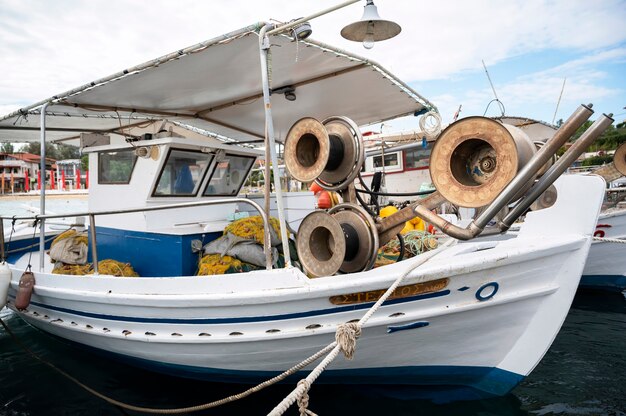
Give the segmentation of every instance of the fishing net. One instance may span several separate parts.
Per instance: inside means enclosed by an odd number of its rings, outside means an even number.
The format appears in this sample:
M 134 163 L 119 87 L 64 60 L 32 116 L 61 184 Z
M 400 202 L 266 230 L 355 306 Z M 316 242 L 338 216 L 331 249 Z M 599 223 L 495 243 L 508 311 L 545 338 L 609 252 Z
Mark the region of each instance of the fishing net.
M 98 272 L 102 275 L 110 275 L 120 277 L 137 277 L 139 276 L 129 263 L 125 263 L 110 259 L 106 259 L 98 262 Z M 54 274 L 79 275 L 90 275 L 95 273 L 92 262 L 82 265 L 74 265 L 57 262 L 52 272 Z
M 438 240 L 431 234 L 424 231 L 410 231 L 404 234 L 403 234 L 405 253 L 403 258 L 408 258 L 416 256 L 424 252 L 432 250 L 438 247 Z M 383 246 L 379 248 L 376 260 L 374 267 L 378 267 L 390 264 L 395 263 L 399 257 L 400 253 L 400 240 L 396 237 L 391 240 Z

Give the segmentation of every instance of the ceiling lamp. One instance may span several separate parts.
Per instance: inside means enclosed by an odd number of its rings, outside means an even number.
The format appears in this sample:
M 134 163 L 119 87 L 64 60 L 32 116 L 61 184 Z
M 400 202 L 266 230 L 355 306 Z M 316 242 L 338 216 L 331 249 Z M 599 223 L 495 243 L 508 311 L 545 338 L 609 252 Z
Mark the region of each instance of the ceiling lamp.
M 307 38 L 312 34 L 312 30 L 311 26 L 309 22 L 305 21 L 294 27 L 293 27 L 291 31 L 293 40 L 296 41 L 303 40 Z
M 396 23 L 391 21 L 381 19 L 377 12 L 377 7 L 374 5 L 373 0 L 367 0 L 362 18 L 358 21 L 348 25 L 341 30 L 341 36 L 349 40 L 361 42 L 366 49 L 370 49 L 374 46 L 374 42 L 389 39 L 399 34 L 402 28 Z

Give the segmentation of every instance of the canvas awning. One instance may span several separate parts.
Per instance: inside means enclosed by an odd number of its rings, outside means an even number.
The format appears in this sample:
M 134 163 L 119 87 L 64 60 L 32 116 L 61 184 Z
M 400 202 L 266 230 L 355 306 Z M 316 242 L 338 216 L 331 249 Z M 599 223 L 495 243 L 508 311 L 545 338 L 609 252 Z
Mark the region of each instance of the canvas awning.
M 46 111 L 47 140 L 56 142 L 76 138 L 80 132 L 115 132 L 119 129 L 165 119 L 182 123 L 242 142 L 260 142 L 264 136 L 265 125 L 260 64 L 258 30 L 262 24 L 257 24 L 184 49 L 61 94 L 0 118 L 0 142 L 40 141 L 40 107 L 45 102 L 51 102 Z M 296 101 L 288 101 L 283 94 L 274 93 L 271 100 L 276 141 L 282 141 L 293 123 L 304 116 L 322 119 L 335 115 L 349 116 L 359 125 L 367 125 L 402 116 L 436 109 L 433 105 L 376 63 L 314 41 L 293 42 L 288 36 L 280 35 L 271 38 L 270 87 L 275 91 L 288 86 L 295 88 Z

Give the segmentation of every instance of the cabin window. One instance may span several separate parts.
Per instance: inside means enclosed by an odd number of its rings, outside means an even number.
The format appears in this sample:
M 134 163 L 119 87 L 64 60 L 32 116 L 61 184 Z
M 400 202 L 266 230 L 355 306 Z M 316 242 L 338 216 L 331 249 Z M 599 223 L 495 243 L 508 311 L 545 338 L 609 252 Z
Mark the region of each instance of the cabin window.
M 132 148 L 128 150 L 120 150 L 109 152 L 102 152 L 98 154 L 98 184 L 128 184 L 130 180 L 137 158 Z
M 230 155 L 226 154 L 224 158 L 218 161 L 207 186 L 204 193 L 205 196 L 230 196 L 238 194 L 238 193 L 250 170 L 255 160 L 255 157 Z
M 406 150 L 405 153 L 405 169 L 424 169 L 429 167 L 429 160 L 431 153 L 432 147 L 429 143 L 428 146 L 425 148 Z
M 402 170 L 401 157 L 400 158 L 401 152 L 394 152 L 392 153 L 386 153 L 383 161 L 383 155 L 379 155 L 373 156 L 371 160 L 373 171 L 397 171 Z
M 204 177 L 205 173 L 213 158 L 213 154 L 191 151 L 171 149 L 164 166 L 159 176 L 153 196 L 195 196 Z

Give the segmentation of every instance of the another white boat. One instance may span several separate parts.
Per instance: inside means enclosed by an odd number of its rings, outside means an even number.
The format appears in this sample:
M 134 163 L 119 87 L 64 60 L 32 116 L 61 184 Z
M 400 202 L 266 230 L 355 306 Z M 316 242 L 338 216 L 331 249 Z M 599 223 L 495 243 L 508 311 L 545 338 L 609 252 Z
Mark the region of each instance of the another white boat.
M 81 139 L 82 150 L 90 155 L 90 172 L 94 172 L 89 197 L 90 256 L 94 261 L 95 274 L 79 276 L 51 274 L 53 266 L 43 248 L 14 259 L 3 269 L 11 271 L 8 306 L 34 327 L 89 349 L 154 371 L 220 381 L 257 382 L 286 370 L 333 341 L 338 326 L 360 319 L 395 281 L 400 285 L 363 327 L 354 361 L 336 360 L 321 377 L 327 383 L 403 386 L 423 396 L 445 395 L 447 400 L 506 394 L 532 371 L 552 343 L 570 307 L 590 246 L 605 186 L 601 178 L 577 175 L 560 178 L 556 184 L 558 199 L 552 207 L 529 214 L 514 238 L 469 242 L 371 270 L 370 258 L 385 237 L 381 223 L 376 223 L 352 203 L 305 218 L 298 232 L 298 254 L 309 275 L 294 266 L 283 248 L 287 267 L 275 268 L 270 254 L 264 270 L 206 277 L 194 276 L 198 260 L 196 239 L 205 243 L 220 235 L 230 214 L 258 209 L 269 231 L 265 210 L 249 198 L 236 197 L 259 152 L 248 145 L 267 138 L 275 167 L 273 139 L 287 139 L 286 154 L 292 149 L 302 168 L 337 163 L 350 167 L 340 180 L 348 186 L 363 159 L 358 127 L 407 114 L 418 114 L 436 108 L 375 62 L 310 40 L 294 42 L 281 33 L 266 40 L 264 31 L 275 26 L 259 24 L 204 42 L 59 95 L 0 119 L 0 138 L 9 135 L 26 140 L 39 136 L 39 125 L 51 140 Z M 543 163 L 538 153 L 507 180 L 497 175 L 498 189 L 465 183 L 470 200 L 495 192 L 494 208 L 509 201 Z M 473 155 L 476 145 L 495 146 L 499 173 L 515 154 L 514 140 L 498 129 L 494 140 L 490 122 L 477 118 L 473 121 L 487 125 L 485 136 L 470 138 L 463 148 Z M 98 274 L 97 260 L 106 257 L 130 263 L 143 278 L 127 278 Z M 332 160 L 339 152 L 335 147 L 327 164 L 317 157 L 343 139 L 357 149 L 340 161 Z M 276 198 L 284 246 L 290 206 L 279 192 Z M 213 132 L 211 136 L 184 133 L 163 125 L 164 119 Z M 36 284 L 31 292 L 19 287 L 24 271 L 32 267 Z M 272 55 L 271 107 L 264 56 L 270 47 Z M 480 218 L 466 232 L 478 234 L 485 225 Z M 318 124 L 336 136 L 322 141 Z M 306 124 L 301 133 L 302 116 L 326 121 Z M 431 210 L 418 205 L 414 212 L 420 215 Z M 31 296 L 26 305 L 15 307 L 25 295 Z M 325 176 L 325 187 L 338 187 Z M 452 235 L 464 234 L 445 228 Z

